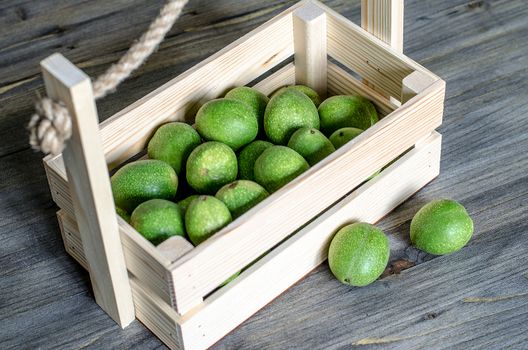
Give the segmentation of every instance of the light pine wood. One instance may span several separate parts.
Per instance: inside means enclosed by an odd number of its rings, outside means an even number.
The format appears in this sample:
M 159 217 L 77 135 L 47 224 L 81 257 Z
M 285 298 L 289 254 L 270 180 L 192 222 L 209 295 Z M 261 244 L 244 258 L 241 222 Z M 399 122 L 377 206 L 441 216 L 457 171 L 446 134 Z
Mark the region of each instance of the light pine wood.
M 528 106 L 523 95 L 528 89 L 528 81 L 523 79 L 528 63 L 528 46 L 518 44 L 525 40 L 527 7 L 523 0 L 503 1 L 498 7 L 491 1 L 455 2 L 406 0 L 406 40 L 413 57 L 427 58 L 424 62 L 447 81 L 446 114 L 442 128 L 444 148 L 441 175 L 377 224 L 392 238 L 399 238 L 394 257 L 412 260 L 418 265 L 365 288 L 349 288 L 336 282 L 323 264 L 215 345 L 211 349 L 369 349 L 388 348 L 392 350 L 425 349 L 521 349 L 528 341 L 527 325 L 526 266 L 521 264 L 528 251 L 526 198 L 528 193 L 527 157 L 528 139 L 524 128 Z M 28 147 L 25 126 L 38 90 L 44 91 L 37 66 L 40 59 L 58 50 L 95 76 L 116 60 L 142 32 L 159 9 L 160 1 L 61 1 L 41 0 L 36 2 L 0 1 L 0 18 L 3 28 L 0 72 L 1 176 L 0 204 L 2 215 L 2 275 L 0 296 L 9 296 L 3 304 L 0 342 L 5 349 L 32 348 L 53 349 L 90 347 L 108 349 L 164 349 L 162 342 L 138 321 L 123 332 L 93 301 L 87 274 L 63 251 L 50 197 L 38 155 Z M 104 119 L 159 86 L 159 81 L 165 81 L 216 51 L 271 17 L 287 5 L 284 1 L 270 0 L 263 2 L 251 0 L 233 5 L 233 1 L 189 2 L 184 15 L 151 60 L 114 94 L 97 103 L 100 117 Z M 466 247 L 455 254 L 439 257 L 417 255 L 405 240 L 409 221 L 416 210 L 428 200 L 447 196 L 462 202 L 477 223 L 474 237 Z M 336 0 L 327 3 L 349 17 L 359 13 L 359 1 Z M 490 10 L 496 21 L 490 21 Z
M 172 349 L 202 350 L 208 347 L 226 334 L 325 260 L 329 241 L 337 229 L 347 223 L 362 221 L 374 223 L 384 216 L 406 199 L 438 175 L 439 167 L 441 136 L 433 132 L 421 146 L 412 150 L 386 169 L 377 177 L 363 185 L 330 208 L 315 220 L 241 274 L 235 280 L 206 299 L 200 307 L 181 317 L 139 280 L 133 277 L 132 284 L 135 304 L 138 318 Z M 75 227 L 63 225 L 67 244 L 77 249 L 67 251 L 82 264 L 84 260 L 82 253 L 82 244 L 78 231 Z M 384 201 L 379 201 L 380 196 L 384 196 Z M 59 216 L 64 221 L 65 213 Z M 290 266 L 286 271 L 283 266 Z
M 390 45 L 396 51 L 403 52 L 404 15 L 404 0 L 361 0 L 361 26 L 370 33 Z
M 170 283 L 164 274 L 166 262 L 160 263 L 160 257 L 152 258 L 152 254 L 143 255 L 139 252 L 144 249 L 139 243 L 146 247 L 152 246 L 125 223 L 120 225 L 123 242 L 130 242 L 125 248 L 125 254 L 136 258 L 126 259 L 130 269 L 134 269 L 141 279 L 152 285 L 153 290 L 164 300 L 170 300 L 168 287 Z M 334 64 L 329 64 L 329 71 L 330 86 L 335 83 L 334 93 L 339 94 L 359 93 L 371 99 L 383 111 L 382 115 L 389 113 L 396 107 L 373 90 L 356 80 Z M 53 197 L 60 207 L 73 215 L 73 211 L 61 157 L 45 160 L 46 170 L 49 176 L 50 184 L 54 184 L 51 188 Z M 268 93 L 283 85 L 282 78 L 293 79 L 294 69 L 293 64 L 289 64 L 254 86 L 262 91 Z M 141 267 L 141 260 L 147 261 L 146 269 Z M 150 269 L 157 266 L 157 272 Z M 198 300 L 198 304 L 202 300 L 200 295 Z M 293 81 L 284 81 L 288 84 Z M 125 231 L 125 227 L 130 228 Z
M 410 100 L 435 82 L 435 79 L 429 75 L 424 73 L 420 71 L 415 71 L 404 78 L 402 82 L 401 103 L 403 104 Z
M 334 63 L 330 62 L 328 64 L 328 87 L 329 95 L 348 94 L 353 95 L 355 94 L 363 96 L 369 99 L 375 105 L 379 115 L 383 117 L 389 114 L 398 108 L 398 105 L 397 105 L 387 98 L 361 81 L 360 81 L 349 74 L 343 69 Z
M 326 97 L 327 91 L 327 51 L 326 14 L 323 9 L 312 2 L 306 2 L 306 4 L 296 10 L 293 14 L 293 35 L 295 55 L 295 76 L 296 84 L 306 85 L 314 89 L 322 98 Z
M 386 43 L 367 32 L 336 12 L 324 5 L 318 4 L 326 11 L 328 27 L 328 54 L 354 71 L 369 82 L 379 92 L 386 96 L 400 96 L 403 78 L 417 70 L 429 75 L 436 79 L 440 79 L 412 60 L 402 54 L 395 51 Z
M 55 54 L 41 62 L 46 90 L 49 97 L 64 103 L 69 111 L 72 121 L 72 135 L 63 154 L 74 206 L 76 219 L 79 224 L 86 259 L 90 269 L 90 277 L 96 301 L 123 329 L 135 318 L 131 292 L 116 220 L 115 209 L 104 155 L 99 136 L 97 111 L 95 105 L 90 78 L 59 54 Z
M 237 279 L 211 296 L 199 307 L 183 316 L 181 320 L 181 327 L 184 346 L 187 349 L 200 350 L 208 347 L 303 277 L 326 259 L 329 242 L 337 230 L 345 224 L 361 221 L 375 223 L 438 175 L 440 154 L 441 136 L 436 132 L 419 148 L 414 149 L 383 171 L 380 175 L 367 183 L 330 208 L 320 216 L 289 239 L 242 273 Z M 383 196 L 383 201 L 378 200 Z
M 174 236 L 167 239 L 155 247 L 164 257 L 165 257 L 172 262 L 176 261 L 179 258 L 193 249 L 194 247 L 190 242 L 183 237 L 179 236 Z
M 338 199 L 358 185 L 370 175 L 395 158 L 441 124 L 445 89 L 445 83 L 439 80 L 420 94 L 418 99 L 411 101 L 381 120 L 352 141 L 332 154 L 253 208 L 243 216 L 220 231 L 169 267 L 174 282 L 173 305 L 180 314 L 184 314 L 201 303 L 201 298 L 214 289 L 223 281 L 272 247 Z
M 69 190 L 63 159 L 61 155 L 56 156 L 46 156 L 43 161 L 52 197 L 55 202 L 62 209 L 68 212 L 69 215 L 74 216 L 73 206 Z M 290 63 L 254 85 L 253 87 L 267 95 L 271 94 L 274 91 L 282 86 L 295 84 L 295 67 L 293 63 Z
M 252 87 L 256 89 L 267 95 L 271 94 L 277 89 L 286 85 L 291 85 L 295 84 L 295 67 L 293 63 L 288 64 L 272 74 L 268 77 L 257 83 Z
M 162 299 L 156 292 L 148 281 L 135 275 L 135 270 L 129 268 L 129 281 L 131 286 L 136 316 L 145 325 L 159 338 L 168 346 L 172 349 L 183 350 L 179 324 L 180 318 L 167 301 Z M 57 216 L 66 251 L 88 271 L 89 269 L 84 253 L 82 240 L 74 218 L 62 210 L 57 212 Z
M 88 271 L 89 269 L 88 263 L 85 257 L 84 252 L 82 241 L 80 235 L 75 219 L 70 217 L 67 213 L 60 209 L 57 213 L 57 217 L 61 234 L 66 252 L 71 255 L 74 259 L 78 261 L 81 266 Z
M 131 226 L 118 216 L 118 221 L 125 254 L 125 259 L 128 270 L 132 273 L 145 284 L 149 285 L 152 290 L 161 298 L 166 301 L 170 302 L 170 289 L 167 281 L 167 268 L 172 261 L 165 256 L 153 245 L 142 236 Z
M 131 283 L 137 318 L 146 326 L 168 347 L 173 350 L 184 350 L 179 323 L 181 318 L 171 307 L 171 306 L 152 293 L 150 289 L 140 282 L 137 278 L 131 277 Z
M 246 51 L 265 37 L 271 39 L 287 36 L 287 50 L 307 53 L 260 82 L 255 87 L 268 93 L 295 78 L 297 83 L 304 78 L 319 76 L 315 80 L 324 81 L 324 96 L 327 86 L 337 92 L 346 93 L 353 91 L 374 100 L 384 119 L 280 190 L 239 219 L 196 248 L 156 249 L 118 216 L 119 226 L 125 239 L 123 243 L 128 270 L 164 307 L 173 306 L 182 317 L 174 329 L 154 314 L 161 312 L 155 307 L 145 307 L 142 316 L 151 321 L 169 342 L 177 332 L 176 347 L 182 343 L 186 349 L 202 349 L 217 340 L 261 307 L 259 303 L 267 303 L 278 289 L 272 289 L 226 320 L 222 310 L 228 310 L 252 286 L 243 283 L 248 273 L 244 272 L 237 280 L 204 300 L 205 296 L 218 287 L 225 279 L 251 262 L 344 196 L 371 174 L 421 140 L 416 149 L 422 149 L 431 136 L 439 146 L 439 136 L 431 132 L 441 123 L 445 83 L 406 57 L 379 44 L 379 40 L 348 23 L 319 3 L 306 0 L 290 9 L 209 59 L 193 68 L 102 124 L 101 131 L 104 141 L 110 138 L 104 134 L 105 128 L 116 128 L 117 134 L 111 135 L 118 147 L 127 147 L 126 154 L 128 158 L 143 147 L 148 134 L 143 134 L 124 139 L 125 122 L 143 124 L 142 132 L 166 120 L 174 120 L 174 115 L 162 117 L 163 111 L 154 111 L 149 119 L 131 120 L 144 106 L 163 105 L 167 99 L 178 100 L 169 105 L 184 119 L 206 100 L 221 95 L 233 80 L 237 82 L 253 80 L 286 58 L 287 54 L 278 61 L 277 45 L 269 45 L 271 55 L 266 62 L 277 61 L 264 69 L 246 71 L 226 66 L 223 71 L 216 65 L 217 61 L 231 63 L 233 54 Z M 315 60 L 312 53 L 328 46 L 320 41 L 328 27 L 328 41 L 333 35 L 355 47 L 350 50 L 363 60 L 358 69 L 345 60 L 339 60 L 340 48 L 334 58 L 363 76 L 361 70 L 380 73 L 386 83 L 406 72 L 418 72 L 428 77 L 433 84 L 415 91 L 418 96 L 401 107 L 387 99 L 376 84 L 371 88 L 352 77 L 343 69 L 324 60 L 324 68 L 320 68 L 323 55 Z M 72 211 L 67 189 L 61 156 L 46 160 L 50 182 L 55 188 L 54 199 Z M 321 261 L 306 260 L 292 266 L 292 273 L 285 280 L 282 291 L 305 274 L 306 263 L 315 268 Z M 225 74 L 223 84 L 203 85 L 209 76 L 203 74 L 220 69 Z M 427 168 L 437 173 L 440 158 L 431 156 Z M 395 84 L 384 88 L 400 88 L 402 94 L 406 74 Z M 119 162 L 109 159 L 109 154 L 124 155 L 111 149 L 106 155 L 110 168 Z M 269 262 L 269 269 L 276 272 L 280 258 Z M 392 202 L 379 202 L 380 210 L 390 210 Z M 178 108 L 191 97 L 193 103 L 187 104 L 181 116 Z M 214 330 L 215 319 L 225 321 L 219 329 Z M 332 23 L 322 20 L 330 16 L 335 23 L 331 34 Z M 153 266 L 144 263 L 156 255 Z M 259 280 L 260 274 L 251 274 L 251 280 Z M 241 283 L 232 294 L 223 295 L 236 286 Z M 270 255 L 279 254 L 283 250 L 276 248 Z M 72 254 L 80 257 L 78 250 L 71 249 Z M 305 247 L 309 240 L 298 245 Z M 203 338 L 196 338 L 201 331 Z M 320 245 L 310 249 L 321 249 Z M 418 181 L 418 188 L 424 185 Z
M 402 104 L 404 104 L 416 96 L 430 86 L 435 82 L 434 78 L 420 71 L 415 71 L 403 79 L 402 84 L 402 91 L 400 100 Z M 424 137 L 416 141 L 415 145 L 418 146 L 426 140 L 428 136 L 424 136 Z
M 143 149 L 152 133 L 161 123 L 175 120 L 192 122 L 195 113 L 201 104 L 222 94 L 230 88 L 249 83 L 289 57 L 294 53 L 292 34 L 292 12 L 302 4 L 298 4 L 285 11 L 266 23 L 237 40 L 220 51 L 154 91 L 110 118 L 101 124 L 101 136 L 107 161 L 111 169 Z
M 168 267 L 172 261 L 149 242 L 147 241 L 130 226 L 119 217 L 118 220 L 125 260 L 128 271 L 144 284 L 149 286 L 151 293 L 155 293 L 159 298 L 170 304 L 169 284 L 167 280 Z M 79 230 L 77 223 L 73 214 L 61 209 L 57 214 L 63 227 L 65 232 L 78 232 Z M 65 249 L 72 255 L 82 253 L 82 260 L 86 261 L 82 252 L 79 252 L 79 248 L 82 249 L 82 244 L 80 239 L 69 237 L 69 241 L 64 241 Z M 82 265 L 87 268 L 86 265 Z

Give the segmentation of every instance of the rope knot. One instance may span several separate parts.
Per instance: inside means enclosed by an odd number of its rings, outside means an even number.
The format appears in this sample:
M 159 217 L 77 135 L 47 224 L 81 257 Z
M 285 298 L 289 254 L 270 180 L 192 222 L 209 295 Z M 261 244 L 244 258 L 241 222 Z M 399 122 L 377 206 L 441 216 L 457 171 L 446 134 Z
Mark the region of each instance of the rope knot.
M 116 87 L 144 62 L 156 49 L 179 16 L 188 0 L 168 0 L 156 19 L 150 25 L 148 29 L 137 42 L 133 44 L 120 60 L 94 81 L 93 86 L 95 100 L 104 97 L 107 93 L 115 91 Z M 65 142 L 70 138 L 72 130 L 70 115 L 63 103 L 52 100 L 46 97 L 36 102 L 36 112 L 31 118 L 28 128 L 30 132 L 30 143 L 33 149 L 48 154 L 56 155 L 62 152 L 65 146 Z
M 72 130 L 71 119 L 68 111 L 62 102 L 57 102 L 47 97 L 37 100 L 35 107 L 35 114 L 33 114 L 29 123 L 28 128 L 30 131 L 30 143 L 33 149 L 48 154 L 56 155 L 62 152 L 66 141 L 70 138 Z

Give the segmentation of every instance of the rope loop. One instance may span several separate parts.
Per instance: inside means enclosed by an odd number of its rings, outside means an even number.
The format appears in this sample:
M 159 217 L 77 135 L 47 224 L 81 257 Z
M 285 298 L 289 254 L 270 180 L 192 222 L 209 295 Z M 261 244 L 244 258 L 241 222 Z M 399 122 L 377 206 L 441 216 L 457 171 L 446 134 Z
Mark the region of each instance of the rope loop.
M 93 82 L 94 98 L 99 99 L 114 91 L 118 85 L 129 77 L 133 71 L 140 67 L 157 48 L 180 15 L 188 0 L 168 0 L 156 18 L 139 40 L 132 45 L 121 59 Z M 60 102 L 54 101 L 46 96 L 35 103 L 35 114 L 31 117 L 28 127 L 30 134 L 30 144 L 33 149 L 48 154 L 56 155 L 64 151 L 65 143 L 71 136 L 71 118 L 66 107 Z
M 62 102 L 56 102 L 46 96 L 35 103 L 35 114 L 32 115 L 28 127 L 30 131 L 30 144 L 32 148 L 43 153 L 56 155 L 63 151 L 65 142 L 71 137 L 71 118 L 67 109 Z

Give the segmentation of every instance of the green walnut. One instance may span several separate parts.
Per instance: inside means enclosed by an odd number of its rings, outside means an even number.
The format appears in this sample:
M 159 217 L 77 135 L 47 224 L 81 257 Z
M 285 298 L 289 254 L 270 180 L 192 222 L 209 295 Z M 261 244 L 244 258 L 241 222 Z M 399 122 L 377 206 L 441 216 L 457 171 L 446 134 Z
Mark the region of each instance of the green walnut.
M 225 204 L 217 198 L 210 196 L 203 195 L 191 202 L 185 214 L 185 227 L 190 240 L 194 245 L 198 245 L 210 237 L 215 233 L 224 227 L 232 221 L 232 217 L 229 210 Z
M 238 156 L 238 164 L 239 178 L 254 181 L 254 165 L 256 160 L 262 153 L 266 149 L 274 145 L 269 142 L 261 140 L 255 140 L 249 144 L 244 147 L 240 152 Z
M 227 206 L 231 213 L 233 218 L 237 218 L 270 195 L 260 184 L 247 180 L 238 180 L 224 186 L 216 193 L 215 197 L 219 199 Z
M 196 195 L 191 195 L 183 199 L 177 203 L 181 209 L 184 215 L 186 212 L 188 207 L 193 200 L 197 199 L 200 195 L 198 195 L 194 194 Z
M 173 122 L 162 125 L 158 128 L 151 139 L 148 144 L 148 158 L 161 160 L 171 165 L 179 176 L 184 169 L 187 158 L 194 148 L 201 144 L 201 138 L 197 131 L 188 124 L 179 122 Z
M 130 215 L 124 210 L 118 207 L 116 207 L 116 213 L 128 223 L 130 223 Z
M 231 99 L 238 100 L 247 104 L 253 111 L 257 115 L 258 119 L 259 134 L 264 135 L 263 125 L 263 121 L 265 109 L 269 99 L 268 97 L 259 91 L 253 88 L 245 86 L 237 87 L 231 89 L 227 94 L 226 92 L 225 98 Z
M 188 184 L 195 190 L 202 194 L 215 194 L 222 186 L 235 180 L 238 172 L 237 158 L 233 150 L 228 146 L 222 143 L 214 141 L 210 141 L 202 144 L 192 151 L 187 161 L 186 170 L 186 176 Z
M 295 151 L 285 146 L 273 146 L 266 149 L 259 157 L 256 161 L 254 169 L 256 182 L 266 188 L 270 193 L 274 192 L 308 169 L 309 165 L 303 157 Z
M 148 159 L 150 160 L 140 160 L 129 163 L 120 168 L 111 178 L 111 186 L 116 207 L 122 208 L 125 212 L 130 213 L 141 203 L 153 198 L 167 199 L 171 199 L 175 196 L 178 186 L 178 178 L 174 169 L 168 164 L 162 161 Z
M 382 231 L 369 223 L 355 223 L 347 226 L 340 229 L 333 238 L 330 245 L 328 255 L 328 261 L 330 269 L 336 278 L 342 283 L 353 286 L 364 286 L 373 282 L 382 274 L 386 267 L 389 259 L 390 251 L 388 239 Z
M 273 96 L 267 105 L 264 117 L 264 129 L 269 140 L 276 144 L 280 144 L 285 145 L 293 133 L 298 129 L 304 127 L 319 129 L 320 123 L 317 109 L 309 97 L 302 93 L 292 89 L 285 89 Z
M 304 85 L 293 85 L 289 86 L 285 86 L 275 91 L 271 97 L 281 92 L 285 89 L 292 89 L 305 94 L 306 95 L 310 98 L 316 107 L 320 106 L 321 100 L 321 99 L 319 95 L 316 91 L 309 87 Z
M 419 249 L 431 254 L 438 255 L 448 254 L 457 251 L 467 244 L 471 238 L 473 233 L 473 222 L 471 218 L 464 207 L 456 201 L 445 199 L 441 199 L 430 202 L 421 208 L 412 219 L 410 229 L 410 236 L 412 244 Z
M 308 163 L 312 166 L 336 150 L 334 146 L 319 130 L 312 128 L 301 128 L 294 132 L 289 141 L 288 146 L 297 152 L 306 159 Z
M 162 199 L 152 199 L 140 204 L 132 213 L 130 223 L 138 232 L 155 245 L 159 244 L 170 237 L 176 235 L 185 236 L 185 231 L 184 222 L 181 209 L 176 203 Z
M 202 106 L 198 111 L 195 120 L 197 131 L 205 140 L 222 142 L 235 150 L 251 142 L 256 138 L 258 131 L 258 120 L 257 116 L 250 106 L 243 102 L 231 99 L 222 98 L 209 101 Z
M 352 127 L 365 130 L 378 121 L 378 116 L 374 105 L 367 99 L 363 97 L 354 95 L 338 95 L 329 98 L 322 102 L 318 109 L 320 118 L 321 130 L 325 135 L 330 135 L 337 130 L 346 127 Z
M 347 127 L 339 129 L 332 133 L 329 139 L 336 149 L 340 148 L 341 147 L 356 137 L 363 132 L 363 130 L 356 128 L 350 127 Z

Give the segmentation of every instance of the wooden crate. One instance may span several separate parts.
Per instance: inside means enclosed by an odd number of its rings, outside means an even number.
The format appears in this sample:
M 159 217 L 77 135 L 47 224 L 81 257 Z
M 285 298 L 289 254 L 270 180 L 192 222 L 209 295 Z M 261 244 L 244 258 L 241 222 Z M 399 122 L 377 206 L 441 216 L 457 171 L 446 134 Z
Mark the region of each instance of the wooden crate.
M 376 124 L 205 241 L 173 262 L 117 215 L 104 215 L 83 205 L 82 178 L 70 168 L 81 168 L 89 178 L 96 173 L 95 155 L 83 150 L 86 157 L 81 160 L 74 157 L 81 150 L 72 146 L 61 155 L 43 159 L 53 199 L 61 209 L 58 214 L 66 250 L 89 271 L 99 304 L 122 325 L 127 324 L 117 289 L 130 286 L 136 317 L 172 349 L 203 349 L 209 347 L 308 273 L 326 259 L 328 244 L 334 232 L 344 224 L 356 221 L 376 222 L 439 174 L 441 136 L 435 130 L 442 122 L 445 82 L 401 53 L 401 34 L 396 33 L 398 15 L 403 11 L 403 1 L 364 0 L 362 21 L 374 34 L 368 32 L 317 1 L 302 1 L 100 124 L 99 135 L 106 165 L 104 171 L 111 170 L 144 150 L 151 135 L 160 124 L 170 121 L 186 121 L 192 124 L 195 112 L 204 101 L 221 96 L 232 86 L 252 85 L 267 95 L 282 85 L 298 83 L 311 85 L 323 96 L 342 94 L 360 94 L 372 100 L 383 118 Z M 83 74 L 62 57 L 53 56 L 42 62 L 48 93 L 67 100 L 71 114 L 81 115 L 86 109 L 76 109 L 83 97 L 93 104 L 91 94 L 75 97 Z M 94 258 L 99 253 L 109 261 L 115 256 L 124 255 L 128 277 L 119 275 L 120 280 L 111 286 L 97 281 L 116 281 L 115 272 L 106 273 Z M 117 222 L 115 242 L 119 242 L 119 251 L 104 239 L 112 238 L 105 225 Z M 92 201 L 108 200 L 107 191 L 99 199 L 94 184 L 83 189 L 90 192 Z M 248 266 L 235 280 L 222 288 L 217 287 L 232 274 Z M 370 175 L 400 157 L 373 179 L 365 181 Z M 89 132 L 80 123 L 73 128 L 82 136 Z M 376 1 L 386 5 L 378 5 L 377 17 L 368 12 Z M 61 87 L 69 87 L 69 93 L 61 93 Z M 114 292 L 114 299 L 103 297 Z M 375 36 L 385 38 L 393 47 Z M 67 172 L 73 180 L 69 184 Z M 78 80 L 66 77 L 79 76 Z

